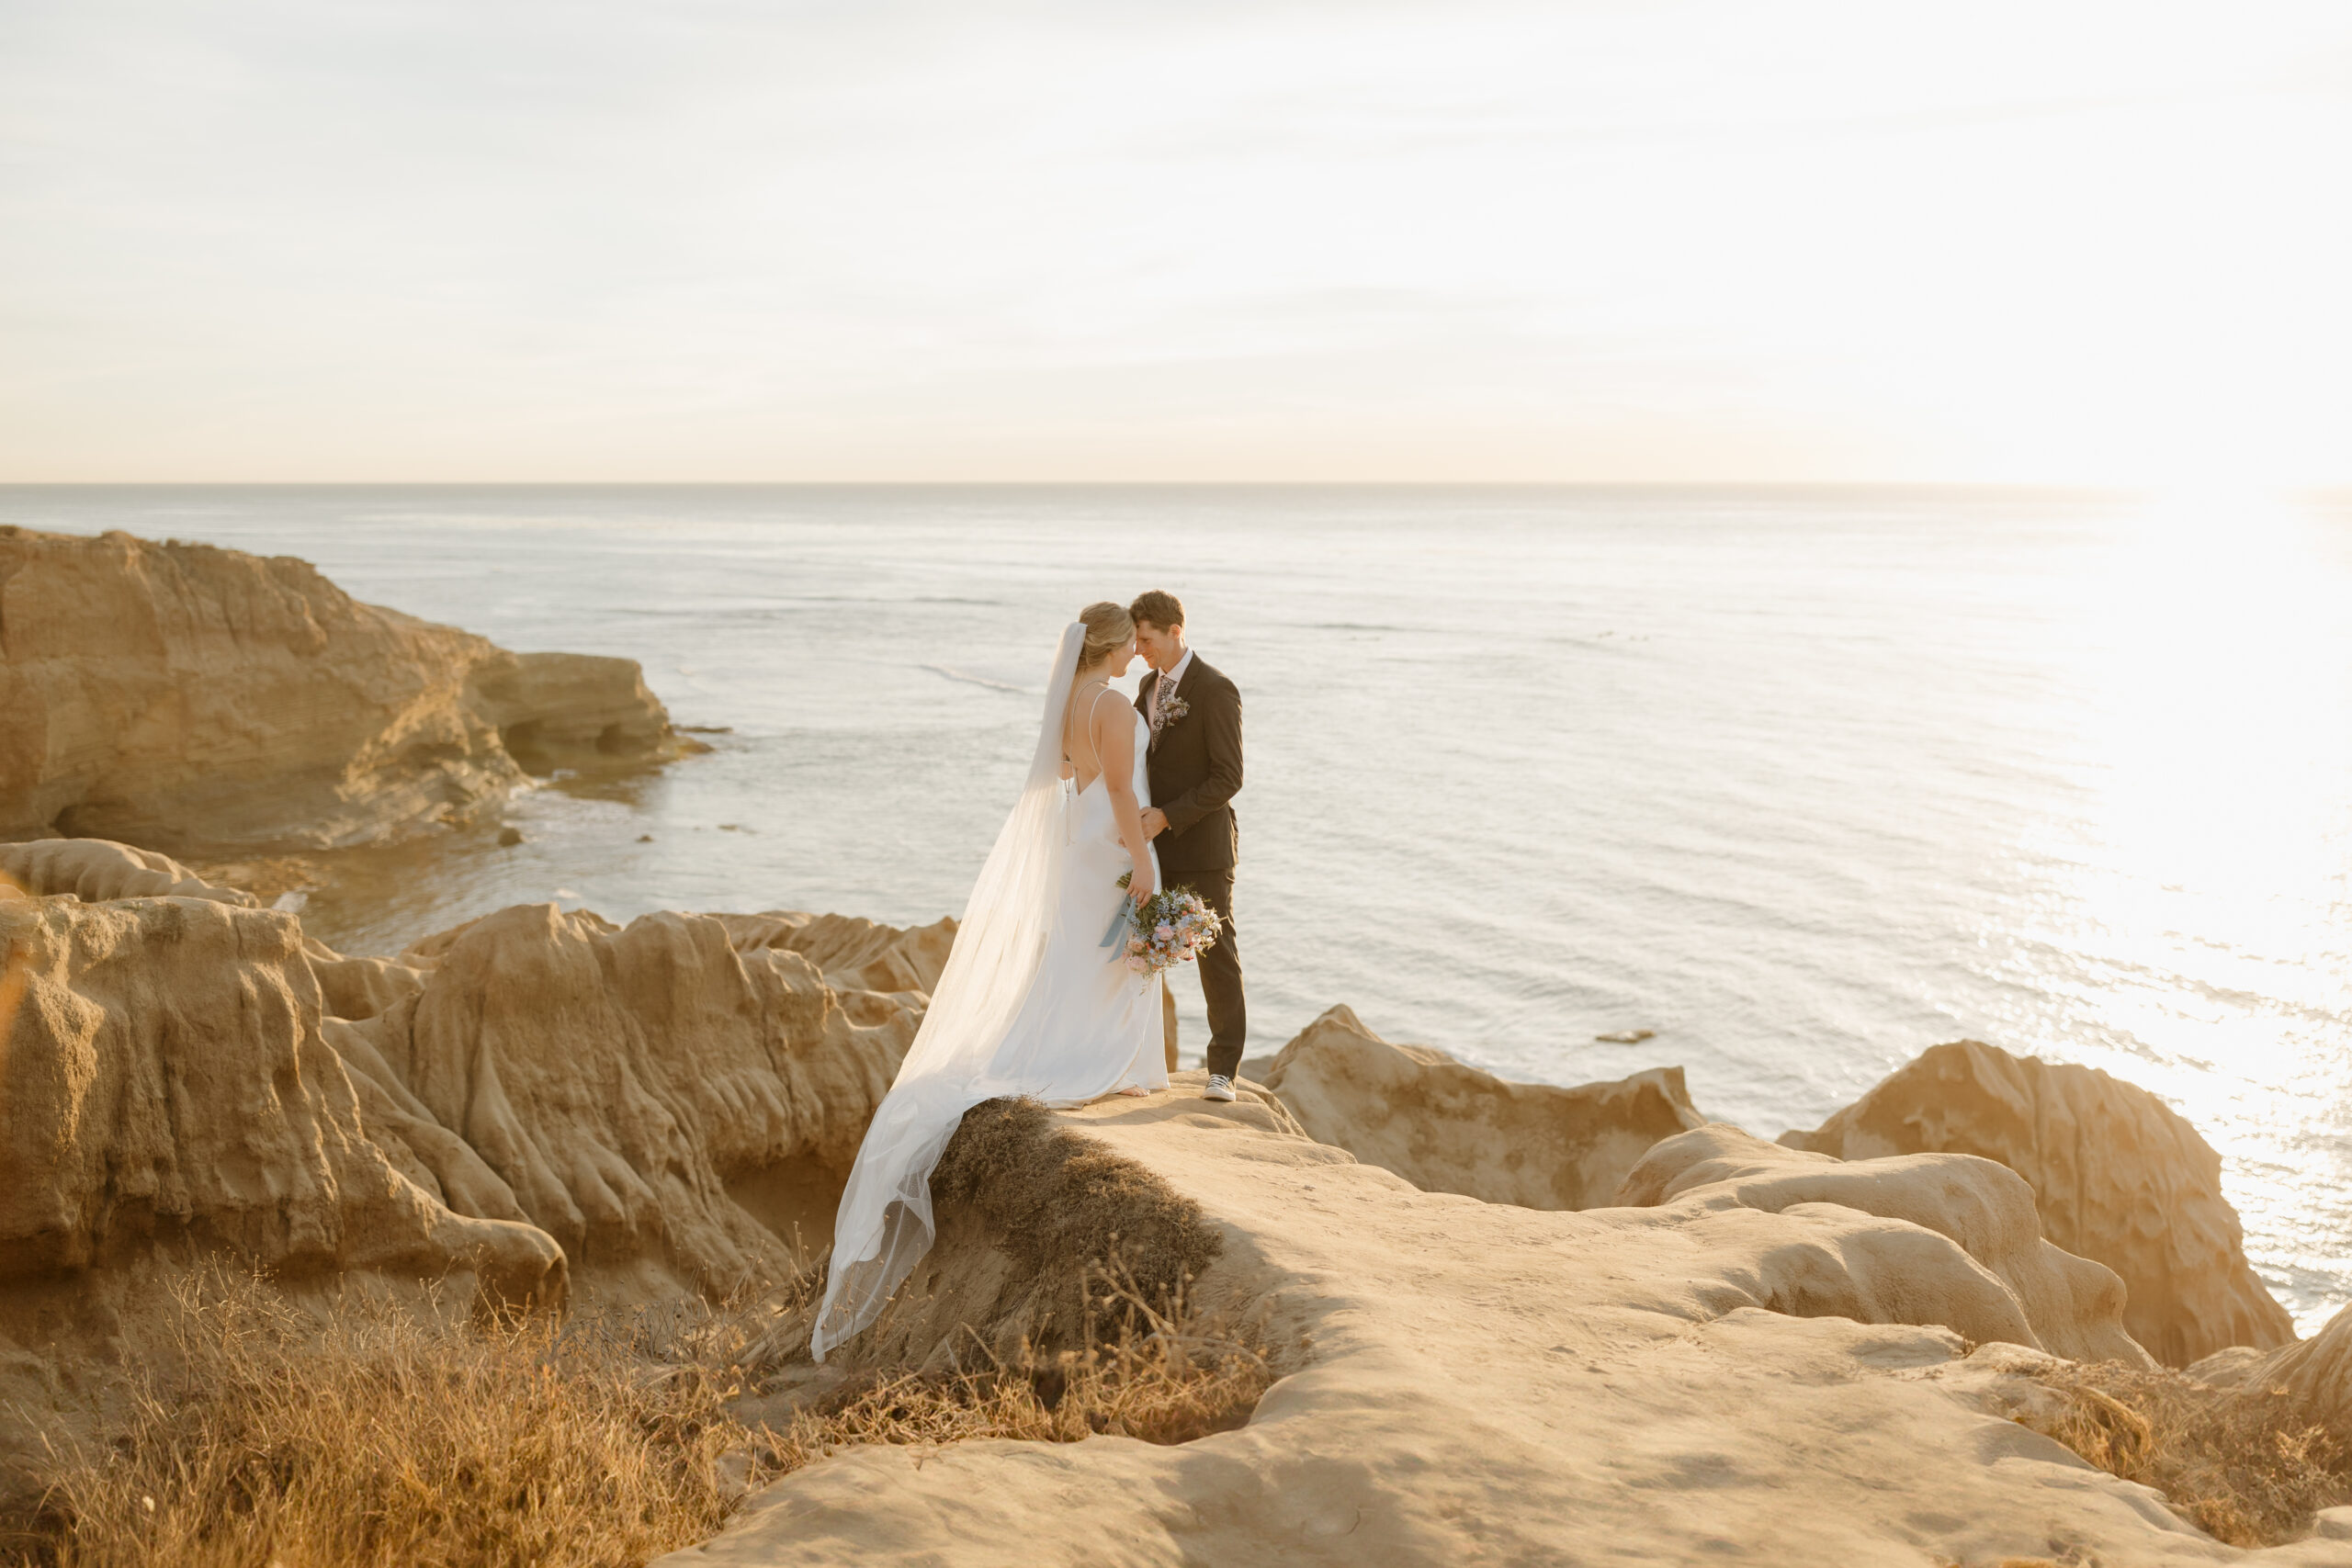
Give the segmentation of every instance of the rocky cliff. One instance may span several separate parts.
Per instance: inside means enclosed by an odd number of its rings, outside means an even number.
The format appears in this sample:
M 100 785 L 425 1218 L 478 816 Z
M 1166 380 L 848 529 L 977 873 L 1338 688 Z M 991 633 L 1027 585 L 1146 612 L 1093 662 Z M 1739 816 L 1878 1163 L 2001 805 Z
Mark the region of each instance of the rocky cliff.
M 1198 1264 L 1195 1302 L 1224 1322 L 1252 1325 L 1280 1376 L 1244 1427 L 1168 1447 L 1110 1436 L 1066 1444 L 986 1440 L 935 1447 L 849 1447 L 775 1483 L 716 1540 L 662 1560 L 665 1568 L 776 1568 L 911 1561 L 964 1565 L 1263 1563 L 2107 1563 L 2152 1568 L 2238 1561 L 2305 1568 L 2346 1561 L 2344 1542 L 2324 1539 L 2245 1554 L 2175 1517 L 2151 1490 L 2095 1470 L 1980 1393 L 1968 1337 L 2017 1358 L 2036 1339 L 2126 1352 L 2113 1277 L 2039 1240 L 2023 1184 L 1993 1162 L 1950 1156 L 1835 1163 L 1710 1127 L 1677 1137 L 1635 1184 L 1649 1204 L 1555 1213 L 1430 1191 L 1287 1129 L 1271 1103 L 1210 1104 L 1183 1091 L 1140 1104 L 1115 1100 L 1038 1121 L 1030 1150 L 998 1149 L 994 1167 L 1048 1172 L 1087 1156 L 1096 1175 L 1071 1198 L 1102 1234 L 1163 1231 Z M 1038 1219 L 1002 1224 L 976 1193 L 943 1208 L 941 1246 L 883 1332 L 900 1369 L 1017 1337 L 1056 1268 L 1021 1244 Z M 1056 1146 L 1076 1134 L 1091 1156 Z
M 29 846 L 12 862 L 50 896 L 28 896 L 0 883 L 0 1406 L 54 1411 L 85 1370 L 139 1352 L 161 1284 L 211 1259 L 266 1269 L 287 1288 L 416 1284 L 510 1303 L 645 1302 L 787 1277 L 820 1247 L 861 1131 L 903 1056 L 953 935 L 951 921 L 914 931 L 788 913 L 757 917 L 648 916 L 626 928 L 545 905 L 514 908 L 420 942 L 396 960 L 343 957 L 303 937 L 295 916 L 245 907 L 118 845 Z M 38 1440 L 38 1424 L 0 1420 L 0 1472 Z M 172 897 L 107 897 L 113 876 L 167 880 Z M 889 993 L 840 989 L 818 967 L 836 960 L 836 979 L 887 979 Z
M 1570 1090 L 1505 1083 L 1429 1049 L 1389 1045 L 1335 1008 L 1233 1106 L 1201 1101 L 1191 1074 L 1170 1094 L 1057 1113 L 998 1102 L 966 1122 L 933 1182 L 940 1241 L 897 1303 L 827 1372 L 884 1376 L 1045 1343 L 1084 1318 L 1085 1265 L 1115 1252 L 1148 1290 L 1184 1284 L 1201 1310 L 1252 1336 L 1280 1378 L 1244 1426 L 1170 1448 L 1123 1438 L 846 1450 L 785 1478 L 684 1563 L 1149 1562 L 1696 1561 L 2208 1563 L 2241 1556 L 2014 1419 L 2020 1368 L 2057 1357 L 2146 1366 L 2118 1273 L 2054 1244 L 2019 1141 L 2007 1162 L 1953 1150 L 1826 1155 L 1701 1122 L 1669 1071 Z M 438 1289 L 502 1302 L 656 1303 L 788 1274 L 816 1253 L 864 1126 L 909 1044 L 955 936 L 950 921 L 909 931 L 839 916 L 654 914 L 623 926 L 547 905 L 512 907 L 377 958 L 339 954 L 152 851 L 81 840 L 12 845 L 0 857 L 0 1483 L 122 1358 L 145 1353 L 158 1288 L 212 1258 L 264 1266 L 286 1291 Z M 2209 1357 L 2200 1377 L 2290 1392 L 2352 1444 L 2350 1318 L 2307 1343 Z M 2203 1193 L 2195 1146 L 2143 1138 L 2120 1190 Z M 2342 1560 L 2340 1543 L 2317 1540 L 2254 1555 L 2298 1568 Z M 2175 1265 L 2175 1311 L 2212 1286 Z M 797 1377 L 805 1325 L 770 1347 Z
M 566 654 L 513 654 L 472 635 L 354 601 L 304 561 L 110 533 L 95 538 L 52 535 L 0 526 L 0 840 L 54 835 L 112 838 L 163 851 L 331 848 L 399 836 L 466 817 L 521 784 L 529 770 L 661 758 L 685 748 L 631 661 Z

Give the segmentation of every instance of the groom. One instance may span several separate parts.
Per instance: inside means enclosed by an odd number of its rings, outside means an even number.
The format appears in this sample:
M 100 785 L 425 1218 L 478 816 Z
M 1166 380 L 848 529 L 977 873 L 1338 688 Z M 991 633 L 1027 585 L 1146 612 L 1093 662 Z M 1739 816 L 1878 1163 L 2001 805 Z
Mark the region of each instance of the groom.
M 1206 1099 L 1230 1101 L 1246 1037 L 1246 1011 L 1232 898 L 1238 832 L 1229 801 L 1243 784 L 1241 700 L 1233 682 L 1195 655 L 1184 640 L 1184 609 L 1173 595 L 1157 590 L 1141 594 L 1131 605 L 1138 650 L 1152 671 L 1143 681 L 1135 705 L 1149 724 L 1148 774 L 1154 806 L 1142 812 L 1142 829 L 1156 842 L 1163 884 L 1191 886 L 1223 921 L 1222 936 L 1199 960 L 1211 1036 L 1206 1054 Z

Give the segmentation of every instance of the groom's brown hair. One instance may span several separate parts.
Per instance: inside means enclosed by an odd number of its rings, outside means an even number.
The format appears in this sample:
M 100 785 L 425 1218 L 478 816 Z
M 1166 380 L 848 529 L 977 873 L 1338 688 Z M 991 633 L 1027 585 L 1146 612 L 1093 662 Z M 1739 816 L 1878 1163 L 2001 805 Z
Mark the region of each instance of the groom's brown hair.
M 1180 601 L 1173 594 L 1155 590 L 1143 592 L 1129 606 L 1130 617 L 1138 622 L 1147 621 L 1164 629 L 1179 627 L 1184 624 L 1184 612 Z

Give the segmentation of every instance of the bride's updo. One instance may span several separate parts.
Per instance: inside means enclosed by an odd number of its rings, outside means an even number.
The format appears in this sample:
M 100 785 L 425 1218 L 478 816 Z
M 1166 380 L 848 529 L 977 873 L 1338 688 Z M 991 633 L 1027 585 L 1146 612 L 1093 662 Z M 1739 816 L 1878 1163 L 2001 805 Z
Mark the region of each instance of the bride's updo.
M 1135 622 L 1127 607 L 1110 602 L 1101 602 L 1090 605 L 1080 612 L 1079 618 L 1086 626 L 1086 635 L 1079 662 L 1081 669 L 1088 668 L 1101 661 L 1124 644 L 1136 633 Z

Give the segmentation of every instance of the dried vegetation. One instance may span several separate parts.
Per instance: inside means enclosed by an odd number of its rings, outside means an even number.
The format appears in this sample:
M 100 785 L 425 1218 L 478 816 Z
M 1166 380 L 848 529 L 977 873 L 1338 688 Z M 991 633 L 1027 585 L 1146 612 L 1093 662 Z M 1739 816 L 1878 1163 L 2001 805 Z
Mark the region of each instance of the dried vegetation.
M 860 1444 L 940 1445 L 979 1436 L 1071 1442 L 1102 1432 L 1171 1443 L 1243 1424 L 1272 1378 L 1262 1357 L 1186 1310 L 1180 1292 L 1148 1303 L 1127 1275 L 1090 1274 L 1110 1334 L 1081 1350 L 939 1373 L 871 1377 L 772 1426 L 748 1427 L 734 1414 L 751 1349 L 778 1320 L 805 1311 L 805 1286 L 722 1310 L 684 1303 L 671 1313 L 483 1322 L 444 1312 L 346 1299 L 321 1310 L 295 1305 L 262 1280 L 211 1274 L 182 1286 L 170 1312 L 171 1355 L 132 1380 L 98 1440 L 56 1444 L 40 1509 L 0 1536 L 0 1564 L 59 1568 L 241 1568 L 275 1561 L 311 1568 L 468 1568 L 633 1564 L 713 1535 L 752 1485 Z
M 2301 1402 L 2279 1391 L 2212 1387 L 2172 1370 L 2143 1371 L 2109 1364 L 2064 1366 L 2037 1376 L 2057 1397 L 2046 1406 L 2017 1416 L 2109 1473 L 2161 1490 L 2176 1513 L 2227 1544 L 2252 1548 L 2296 1540 L 2307 1533 L 2316 1510 L 2352 1502 L 2352 1452 Z

